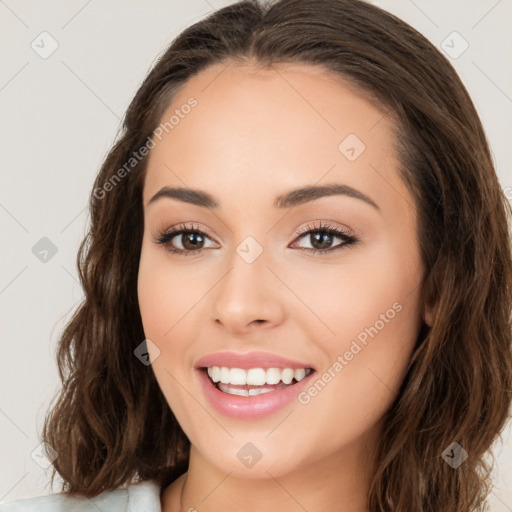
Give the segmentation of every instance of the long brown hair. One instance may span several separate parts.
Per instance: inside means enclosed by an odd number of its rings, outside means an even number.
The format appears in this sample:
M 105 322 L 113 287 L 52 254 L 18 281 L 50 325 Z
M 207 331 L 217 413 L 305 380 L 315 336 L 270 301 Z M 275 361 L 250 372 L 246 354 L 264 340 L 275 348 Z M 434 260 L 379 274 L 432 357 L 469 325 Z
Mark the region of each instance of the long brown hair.
M 143 365 L 134 355 L 134 349 L 145 339 L 137 299 L 137 275 L 143 231 L 142 189 L 147 158 L 142 158 L 114 184 L 113 177 L 148 140 L 177 90 L 192 77 L 212 64 L 253 61 L 264 66 L 287 62 L 322 65 L 396 118 L 400 173 L 415 200 L 421 254 L 426 272 L 422 290 L 424 302 L 435 306 L 432 326 L 423 325 L 402 388 L 386 415 L 368 498 L 370 511 L 464 512 L 482 509 L 490 487 L 491 465 L 486 456 L 507 421 L 512 394 L 511 318 L 512 292 L 512 267 L 510 237 L 511 208 L 500 187 L 481 122 L 466 89 L 447 59 L 419 33 L 392 14 L 359 0 L 281 0 L 269 4 L 246 0 L 218 10 L 181 33 L 150 71 L 127 110 L 122 133 L 102 165 L 90 197 L 90 229 L 80 247 L 77 261 L 85 298 L 62 333 L 58 347 L 58 368 L 63 385 L 58 400 L 46 416 L 42 439 L 58 452 L 51 481 L 58 471 L 64 482 L 62 492 L 91 496 L 139 480 L 155 479 L 164 487 L 186 470 L 190 445 L 163 396 L 150 366 Z M 443 460 L 442 453 L 455 441 L 469 456 L 456 470 Z

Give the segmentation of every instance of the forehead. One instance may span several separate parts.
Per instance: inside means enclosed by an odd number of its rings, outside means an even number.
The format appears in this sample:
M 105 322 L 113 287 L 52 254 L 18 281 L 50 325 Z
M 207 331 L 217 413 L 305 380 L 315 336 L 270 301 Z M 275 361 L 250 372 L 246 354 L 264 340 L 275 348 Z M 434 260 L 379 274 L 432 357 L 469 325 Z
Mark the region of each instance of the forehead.
M 270 205 L 278 193 L 300 185 L 317 183 L 324 179 L 364 188 L 378 195 L 394 190 L 392 185 L 388 191 L 382 190 L 385 181 L 401 189 L 404 184 L 397 182 L 397 162 L 394 152 L 394 123 L 384 111 L 358 94 L 353 86 L 318 65 L 288 64 L 266 68 L 256 65 L 217 64 L 193 76 L 172 100 L 161 119 L 160 136 L 150 154 L 144 192 L 144 204 L 160 187 L 172 185 L 206 189 L 223 198 L 267 196 Z M 196 105 L 190 109 L 191 99 Z

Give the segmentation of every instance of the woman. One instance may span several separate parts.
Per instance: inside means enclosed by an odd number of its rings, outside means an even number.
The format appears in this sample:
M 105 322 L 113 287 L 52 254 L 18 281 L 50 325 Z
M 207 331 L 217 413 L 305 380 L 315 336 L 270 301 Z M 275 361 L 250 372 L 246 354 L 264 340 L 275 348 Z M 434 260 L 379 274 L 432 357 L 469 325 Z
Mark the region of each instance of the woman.
M 59 455 L 52 463 L 64 482 L 62 493 L 5 504 L 0 510 L 200 510 L 445 511 L 483 510 L 490 483 L 487 452 L 507 421 L 512 389 L 510 208 L 499 186 L 482 126 L 468 93 L 448 61 L 418 32 L 388 13 L 358 0 L 281 0 L 265 6 L 248 0 L 223 8 L 183 32 L 154 66 L 127 110 L 123 132 L 101 168 L 90 197 L 91 228 L 79 251 L 79 270 L 86 297 L 61 336 L 58 358 L 64 388 L 46 419 L 43 440 Z

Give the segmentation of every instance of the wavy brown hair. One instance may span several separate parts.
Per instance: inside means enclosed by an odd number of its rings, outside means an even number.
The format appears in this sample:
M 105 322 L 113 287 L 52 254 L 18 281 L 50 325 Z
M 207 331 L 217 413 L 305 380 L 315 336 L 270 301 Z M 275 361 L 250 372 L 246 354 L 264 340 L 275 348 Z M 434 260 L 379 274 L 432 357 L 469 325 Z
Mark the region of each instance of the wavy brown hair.
M 370 512 L 464 512 L 483 509 L 491 486 L 491 447 L 507 422 L 512 394 L 511 322 L 512 272 L 510 237 L 511 210 L 498 181 L 482 125 L 468 93 L 448 60 L 416 30 L 387 12 L 359 0 L 282 0 L 268 4 L 245 0 L 221 9 L 183 31 L 154 65 L 129 106 L 120 136 L 102 166 L 90 197 L 90 227 L 76 258 L 85 297 L 62 333 L 57 354 L 62 390 L 45 418 L 42 438 L 58 452 L 52 476 L 52 486 L 57 471 L 64 481 L 61 492 L 89 496 L 140 480 L 154 479 L 165 487 L 187 469 L 190 444 L 169 407 L 150 368 L 134 357 L 134 349 L 145 339 L 137 300 L 137 276 L 143 230 L 142 193 L 147 157 L 142 159 L 113 187 L 104 186 L 150 137 L 176 92 L 194 75 L 214 64 L 253 63 L 266 67 L 281 63 L 320 64 L 395 118 L 399 172 L 411 192 L 418 215 L 417 231 L 425 273 L 422 291 L 423 303 L 435 306 L 432 326 L 422 326 L 401 390 L 386 415 L 368 498 Z M 463 464 L 454 470 L 440 455 L 454 441 L 470 454 Z

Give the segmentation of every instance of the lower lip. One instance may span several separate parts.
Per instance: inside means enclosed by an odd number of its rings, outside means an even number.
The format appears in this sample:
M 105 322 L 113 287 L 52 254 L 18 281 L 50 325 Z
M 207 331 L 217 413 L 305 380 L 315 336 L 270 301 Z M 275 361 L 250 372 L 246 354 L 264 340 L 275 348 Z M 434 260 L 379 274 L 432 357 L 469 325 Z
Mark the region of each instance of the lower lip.
M 269 392 L 247 397 L 225 393 L 221 391 L 217 388 L 204 370 L 196 370 L 207 399 L 215 410 L 224 415 L 240 419 L 257 419 L 271 414 L 283 408 L 295 399 L 300 392 L 308 385 L 310 377 L 316 372 L 311 372 L 308 376 L 293 385 L 284 388 Z

